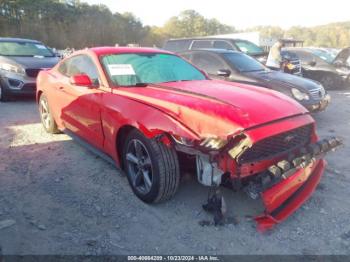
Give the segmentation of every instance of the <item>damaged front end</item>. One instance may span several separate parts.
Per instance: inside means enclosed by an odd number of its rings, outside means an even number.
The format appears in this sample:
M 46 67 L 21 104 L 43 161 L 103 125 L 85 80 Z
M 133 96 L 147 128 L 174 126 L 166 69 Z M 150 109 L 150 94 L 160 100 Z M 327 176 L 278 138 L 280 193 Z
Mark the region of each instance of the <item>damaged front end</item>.
M 174 137 L 177 151 L 190 155 L 195 159 L 196 172 L 198 181 L 202 184 L 211 188 L 207 203 L 202 207 L 207 211 L 214 213 L 214 225 L 222 224 L 226 210 L 226 205 L 218 186 L 225 184 L 236 190 L 243 190 L 253 199 L 261 199 L 265 207 L 264 214 L 255 218 L 259 231 L 264 231 L 283 221 L 301 206 L 311 195 L 317 186 L 324 171 L 326 163 L 323 158 L 326 153 L 334 150 L 343 143 L 340 139 L 333 137 L 319 141 L 315 133 L 315 127 L 312 121 L 301 117 L 295 119 L 278 122 L 243 132 L 229 138 L 226 142 L 217 138 L 208 138 L 196 143 L 192 141 L 187 141 Z
M 255 220 L 258 225 L 258 230 L 262 232 L 272 228 L 274 225 L 283 221 L 298 209 L 312 194 L 318 185 L 325 168 L 326 162 L 323 158 L 325 154 L 335 149 L 342 144 L 341 139 L 332 137 L 310 145 L 300 150 L 301 154 L 294 157 L 288 160 L 286 159 L 280 161 L 275 165 L 271 165 L 268 170 L 254 177 L 243 190 L 253 199 L 261 198 L 265 206 L 265 210 L 264 214 L 256 217 Z

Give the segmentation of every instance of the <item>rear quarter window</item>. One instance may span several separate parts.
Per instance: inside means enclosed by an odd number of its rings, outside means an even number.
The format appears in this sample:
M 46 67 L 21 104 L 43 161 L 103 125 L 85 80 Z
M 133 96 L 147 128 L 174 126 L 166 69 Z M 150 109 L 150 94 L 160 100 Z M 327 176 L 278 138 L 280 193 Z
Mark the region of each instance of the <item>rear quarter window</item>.
M 192 49 L 200 49 L 209 48 L 213 48 L 213 41 L 209 40 L 194 40 L 192 45 L 191 48 Z
M 173 52 L 177 52 L 184 51 L 188 50 L 190 45 L 192 41 L 184 39 L 185 40 L 170 40 L 166 42 L 163 48 L 164 49 Z

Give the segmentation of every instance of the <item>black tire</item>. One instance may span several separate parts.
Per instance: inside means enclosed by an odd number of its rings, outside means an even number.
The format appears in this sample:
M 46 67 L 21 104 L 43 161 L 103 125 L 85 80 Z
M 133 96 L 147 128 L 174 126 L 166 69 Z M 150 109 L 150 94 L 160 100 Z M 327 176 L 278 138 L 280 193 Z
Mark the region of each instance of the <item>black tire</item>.
M 320 77 L 319 82 L 321 82 L 325 89 L 329 90 L 333 90 L 339 88 L 340 88 L 339 83 L 339 81 L 337 81 L 336 77 L 330 74 L 325 74 Z
M 46 97 L 43 93 L 40 97 L 39 102 L 39 109 L 41 121 L 44 128 L 47 133 L 55 134 L 60 133 L 60 132 L 54 119 L 51 113 L 47 98 Z
M 0 101 L 2 102 L 6 102 L 10 100 L 10 96 L 2 86 L 0 84 Z
M 176 192 L 178 188 L 180 179 L 180 175 L 178 158 L 175 150 L 155 140 L 147 138 L 136 129 L 129 133 L 122 149 L 122 155 L 123 167 L 127 175 L 128 180 L 131 187 L 136 196 L 146 203 L 154 203 L 164 201 L 170 199 Z M 137 147 L 141 149 L 139 156 L 141 155 L 144 157 L 137 157 L 138 153 L 133 151 Z M 151 184 L 145 182 L 147 181 L 151 182 Z M 132 159 L 136 156 L 136 160 Z

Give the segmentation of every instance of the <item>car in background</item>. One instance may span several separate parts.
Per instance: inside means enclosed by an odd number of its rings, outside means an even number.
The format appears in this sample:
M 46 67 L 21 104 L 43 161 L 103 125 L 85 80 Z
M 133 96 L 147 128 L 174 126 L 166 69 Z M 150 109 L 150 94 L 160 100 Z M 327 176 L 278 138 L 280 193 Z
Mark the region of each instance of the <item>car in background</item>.
M 216 49 L 233 50 L 242 52 L 247 54 L 255 58 L 261 62 L 265 64 L 267 57 L 267 53 L 262 48 L 251 42 L 247 40 L 240 39 L 224 38 L 196 37 L 198 38 L 169 39 L 164 45 L 162 49 L 169 51 L 177 53 L 189 50 L 204 49 L 208 49 L 212 48 Z
M 225 80 L 235 82 L 245 83 L 267 88 L 280 92 L 294 99 L 307 108 L 310 112 L 322 111 L 329 105 L 330 97 L 326 92 L 321 84 L 312 80 L 293 75 L 271 70 L 251 57 L 241 52 L 217 49 L 196 50 L 178 53 L 183 57 L 208 74 L 212 78 Z
M 302 48 L 284 48 L 283 51 L 287 51 L 294 54 L 298 56 L 301 61 L 302 71 L 304 77 L 309 78 L 321 82 L 326 89 L 331 89 L 342 88 L 350 86 L 349 50 L 349 48 L 346 48 L 341 51 L 335 57 L 334 53 L 318 48 L 310 48 L 304 47 Z
M 186 51 L 190 50 L 203 49 L 219 49 L 228 50 L 239 51 L 257 59 L 260 62 L 264 64 L 266 63 L 268 54 L 265 50 L 254 43 L 247 40 L 230 38 L 222 38 L 214 37 L 216 38 L 204 37 L 199 37 L 195 38 L 172 39 L 168 40 L 163 47 L 163 49 L 173 52 L 177 53 Z M 301 67 L 299 57 L 291 53 L 287 52 L 282 52 L 281 54 L 284 61 L 289 63 L 292 68 L 287 72 L 296 75 L 301 75 Z
M 162 50 L 141 48 L 96 47 L 75 52 L 50 70 L 40 71 L 37 81 L 37 100 L 43 127 L 48 133 L 55 133 L 61 130 L 83 140 L 125 171 L 130 185 L 136 196 L 148 203 L 168 200 L 175 194 L 179 186 L 182 167 L 193 167 L 193 173 L 201 184 L 215 189 L 215 194 L 207 203 L 220 202 L 219 210 L 221 210 L 222 196 L 218 197 L 218 187 L 225 182 L 248 193 L 253 198 L 261 197 L 266 209 L 264 214 L 256 218 L 260 230 L 266 230 L 286 219 L 308 199 L 317 186 L 325 169 L 324 154 L 338 145 L 340 141 L 335 138 L 317 142 L 315 122 L 307 110 L 295 101 L 278 92 L 249 85 L 208 79 L 201 71 L 177 55 Z
M 22 95 L 35 95 L 36 89 L 36 78 L 40 70 L 52 68 L 59 60 L 52 51 L 41 42 L 33 40 L 14 38 L 0 38 L 0 101 L 5 101 L 9 100 L 11 96 Z

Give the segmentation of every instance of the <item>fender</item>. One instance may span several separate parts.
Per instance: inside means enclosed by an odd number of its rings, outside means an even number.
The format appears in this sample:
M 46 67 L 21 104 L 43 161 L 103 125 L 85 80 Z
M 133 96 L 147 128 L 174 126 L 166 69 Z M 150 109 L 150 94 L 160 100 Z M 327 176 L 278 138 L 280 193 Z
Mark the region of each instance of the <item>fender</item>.
M 101 120 L 105 139 L 104 144 L 104 151 L 114 159 L 119 167 L 120 165 L 120 159 L 117 148 L 119 134 L 124 130 L 130 128 L 135 128 L 145 135 L 146 137 L 151 139 L 162 134 L 176 135 L 188 138 L 188 139 L 199 140 L 200 136 L 195 132 L 184 125 L 174 118 L 163 112 L 157 108 L 151 106 L 134 100 L 113 94 L 104 96 L 103 107 L 101 110 Z

